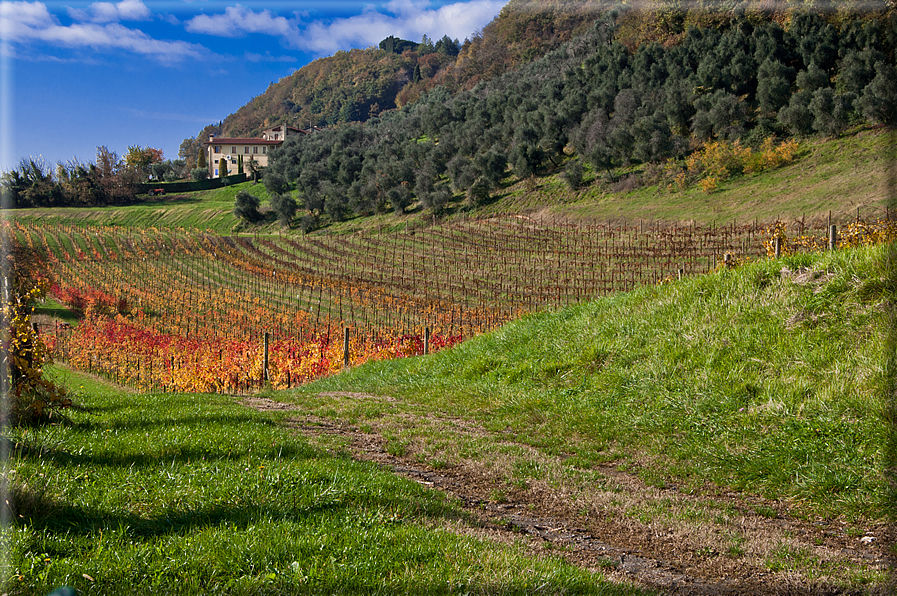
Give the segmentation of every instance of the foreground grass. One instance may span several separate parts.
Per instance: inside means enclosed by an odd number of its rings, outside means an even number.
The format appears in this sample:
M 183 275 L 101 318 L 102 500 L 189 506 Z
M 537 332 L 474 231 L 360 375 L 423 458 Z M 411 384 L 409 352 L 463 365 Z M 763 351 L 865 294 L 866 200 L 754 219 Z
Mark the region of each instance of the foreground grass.
M 701 492 L 710 487 L 726 487 L 785 503 L 799 516 L 885 521 L 889 503 L 883 458 L 890 430 L 883 403 L 885 340 L 880 317 L 896 297 L 883 265 L 886 247 L 764 262 L 600 300 L 555 313 L 533 315 L 434 356 L 371 364 L 303 388 L 293 399 L 309 410 L 366 424 L 397 413 L 392 403 L 339 400 L 336 392 L 365 392 L 396 397 L 419 418 L 467 419 L 496 436 L 466 442 L 423 430 L 392 429 L 395 449 L 415 443 L 423 457 L 446 466 L 471 457 L 490 457 L 512 442 L 562 459 L 571 474 L 611 462 L 642 477 L 647 484 Z M 508 468 L 511 481 L 522 482 L 545 477 L 537 458 L 520 458 Z
M 46 594 L 59 585 L 75 586 L 82 594 L 121 594 L 470 593 L 576 593 L 635 594 L 635 589 L 607 584 L 602 578 L 555 560 L 527 558 L 520 547 L 499 547 L 441 529 L 459 519 L 459 511 L 439 493 L 351 459 L 325 455 L 284 429 L 274 415 L 251 411 L 223 395 L 133 395 L 66 370 L 54 369 L 51 376 L 75 388 L 79 402 L 91 412 L 73 412 L 71 423 L 8 432 L 12 456 L 5 474 L 12 489 L 13 523 L 3 529 L 5 594 Z

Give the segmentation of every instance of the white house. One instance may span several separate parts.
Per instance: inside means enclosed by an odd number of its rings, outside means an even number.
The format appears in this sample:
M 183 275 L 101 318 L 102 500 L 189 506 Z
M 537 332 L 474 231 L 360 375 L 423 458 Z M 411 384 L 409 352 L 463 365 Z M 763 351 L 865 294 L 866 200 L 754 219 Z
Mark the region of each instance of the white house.
M 268 165 L 268 154 L 271 149 L 282 144 L 286 137 L 298 134 L 309 134 L 311 132 L 283 125 L 264 130 L 259 138 L 228 138 L 211 135 L 208 141 L 203 143 L 206 154 L 210 177 L 215 178 L 236 174 L 240 155 L 242 157 L 244 172 L 247 172 L 248 163 L 251 159 L 255 161 L 258 167 L 264 167 Z M 223 156 L 227 165 L 227 172 L 220 171 L 220 161 Z

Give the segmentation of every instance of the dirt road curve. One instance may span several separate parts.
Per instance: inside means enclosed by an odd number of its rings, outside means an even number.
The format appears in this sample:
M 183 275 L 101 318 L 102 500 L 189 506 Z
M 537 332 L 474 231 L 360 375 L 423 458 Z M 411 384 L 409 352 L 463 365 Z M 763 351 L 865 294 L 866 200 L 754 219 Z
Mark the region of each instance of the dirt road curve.
M 470 518 L 445 527 L 451 531 L 506 542 L 523 542 L 534 555 L 555 554 L 578 566 L 599 571 L 612 581 L 625 581 L 656 589 L 665 594 L 729 595 L 784 595 L 897 594 L 887 545 L 894 543 L 890 527 L 869 528 L 860 537 L 843 522 L 827 520 L 802 520 L 789 515 L 783 505 L 730 493 L 683 494 L 674 487 L 655 488 L 610 465 L 599 469 L 606 482 L 593 490 L 565 482 L 534 481 L 510 483 L 496 464 L 470 458 L 436 469 L 421 462 L 412 443 L 400 456 L 389 452 L 385 436 L 397 421 L 381 418 L 356 426 L 307 414 L 288 419 L 288 425 L 322 447 L 337 445 L 358 460 L 367 461 L 456 498 Z M 291 410 L 298 407 L 262 398 L 243 398 L 244 405 L 263 410 Z M 666 516 L 633 515 L 633 511 L 650 511 L 661 506 Z M 725 511 L 725 518 L 707 522 L 707 512 Z M 870 579 L 862 582 L 844 580 L 859 574 Z M 404 427 L 415 423 L 403 414 L 400 424 Z

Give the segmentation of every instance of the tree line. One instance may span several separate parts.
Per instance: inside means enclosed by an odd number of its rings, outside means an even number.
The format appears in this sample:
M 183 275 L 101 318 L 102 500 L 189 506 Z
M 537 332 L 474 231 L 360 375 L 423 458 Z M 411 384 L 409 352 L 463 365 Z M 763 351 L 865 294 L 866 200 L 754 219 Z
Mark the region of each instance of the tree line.
M 93 206 L 128 203 L 135 199 L 135 186 L 148 180 L 163 181 L 172 181 L 191 176 L 191 165 L 185 160 L 165 160 L 161 150 L 133 145 L 123 157 L 103 146 L 97 147 L 95 162 L 85 162 L 75 159 L 50 165 L 41 157 L 30 157 L 21 159 L 18 166 L 0 176 L 0 187 L 3 193 L 3 208 L 11 208 L 77 206 Z
M 284 208 L 282 221 L 292 221 L 291 204 L 305 210 L 303 228 L 327 220 L 387 212 L 402 213 L 415 202 L 437 213 L 458 194 L 474 206 L 488 200 L 508 174 L 523 179 L 563 167 L 572 186 L 580 181 L 584 163 L 601 172 L 624 166 L 682 159 L 711 140 L 758 146 L 771 137 L 782 139 L 816 134 L 835 135 L 858 123 L 893 125 L 897 116 L 897 71 L 895 65 L 897 22 L 894 12 L 840 18 L 836 23 L 815 12 L 791 14 L 787 25 L 756 15 L 737 16 L 719 25 L 689 28 L 674 45 L 649 42 L 632 49 L 616 37 L 625 13 L 607 12 L 587 32 L 524 67 L 454 95 L 442 86 L 432 89 L 412 106 L 384 113 L 363 123 L 346 123 L 316 135 L 292 137 L 274 151 L 263 182 Z

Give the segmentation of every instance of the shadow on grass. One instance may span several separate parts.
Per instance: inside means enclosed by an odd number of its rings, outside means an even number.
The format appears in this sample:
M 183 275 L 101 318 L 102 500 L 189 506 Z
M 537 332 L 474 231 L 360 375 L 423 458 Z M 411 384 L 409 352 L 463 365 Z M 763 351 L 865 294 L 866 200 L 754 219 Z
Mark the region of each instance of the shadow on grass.
M 77 321 L 78 318 L 75 312 L 70 309 L 63 307 L 56 307 L 40 306 L 35 309 L 35 315 L 46 315 L 46 316 L 67 321 Z
M 192 416 L 182 417 L 176 416 L 158 417 L 148 420 L 99 421 L 87 420 L 77 423 L 78 428 L 87 431 L 97 430 L 142 431 L 158 428 L 166 428 L 176 425 L 190 425 L 202 427 L 224 424 L 237 427 L 243 424 L 255 424 L 266 427 L 278 427 L 277 421 L 269 419 L 263 419 L 250 415 L 238 415 L 224 415 Z M 89 411 L 94 412 L 104 411 L 102 406 L 91 406 Z
M 131 454 L 118 454 L 114 452 L 95 454 L 70 453 L 65 451 L 36 447 L 32 445 L 14 444 L 11 451 L 12 455 L 24 459 L 39 459 L 63 466 L 100 467 L 134 467 L 144 469 L 196 462 L 236 461 L 247 457 L 248 453 L 243 451 L 217 450 L 178 447 L 163 448 L 153 453 Z M 314 459 L 319 454 L 311 448 L 285 446 L 271 449 L 253 452 L 253 456 L 273 461 L 280 459 Z
M 172 195 L 167 198 L 149 199 L 137 201 L 126 205 L 121 205 L 118 207 L 161 207 L 177 205 L 181 205 L 200 204 L 204 202 L 201 198 L 190 195 Z
M 123 529 L 132 537 L 147 539 L 222 525 L 243 529 L 263 521 L 301 522 L 313 516 L 325 513 L 333 513 L 341 509 L 347 509 L 351 506 L 335 500 L 317 502 L 307 506 L 293 506 L 288 502 L 273 504 L 233 503 L 224 503 L 195 508 L 175 509 L 156 515 L 144 517 L 58 502 L 42 494 L 36 494 L 13 487 L 10 492 L 11 518 L 15 524 L 32 528 L 39 531 L 61 532 L 87 536 L 110 530 Z

